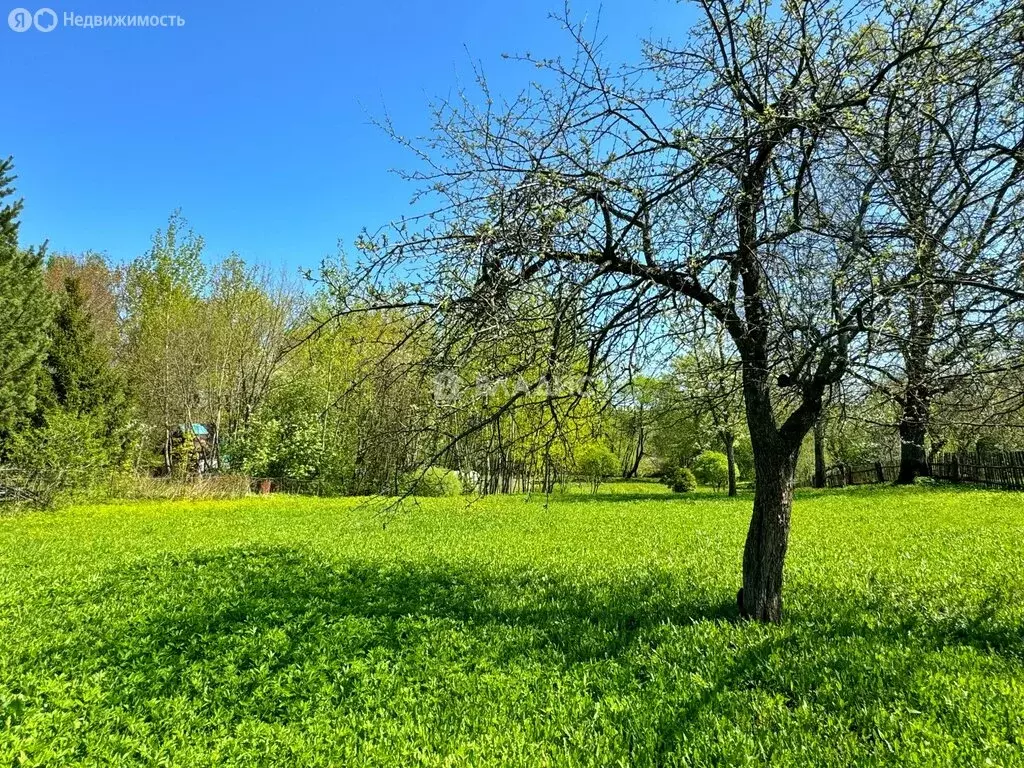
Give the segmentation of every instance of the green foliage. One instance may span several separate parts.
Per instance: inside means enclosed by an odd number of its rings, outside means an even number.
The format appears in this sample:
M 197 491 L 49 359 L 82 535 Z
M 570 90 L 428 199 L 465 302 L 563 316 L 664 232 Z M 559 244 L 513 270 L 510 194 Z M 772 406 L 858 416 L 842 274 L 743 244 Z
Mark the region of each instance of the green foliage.
M 653 457 L 647 456 L 643 456 L 638 467 L 637 476 L 639 478 L 653 478 L 657 476 L 660 468 L 658 463 Z
M 36 503 L 42 506 L 55 506 L 101 494 L 118 466 L 119 451 L 112 450 L 105 422 L 95 415 L 78 413 L 60 408 L 53 408 L 43 413 L 40 425 L 17 431 L 13 437 L 9 453 L 11 463 L 30 476 Z
M 667 385 L 662 394 L 664 398 L 657 409 L 649 441 L 649 450 L 660 459 L 661 471 L 663 475 L 676 467 L 688 465 L 701 450 L 700 446 L 707 436 L 700 419 L 686 405 L 675 402 L 675 395 Z
M 699 482 L 706 485 L 712 486 L 719 491 L 728 481 L 728 460 L 724 454 L 712 451 L 703 451 L 694 461 L 692 467 L 693 473 Z
M 697 489 L 697 480 L 690 468 L 680 467 L 674 470 L 668 479 L 667 483 L 674 493 L 686 493 L 691 492 Z
M 86 301 L 79 278 L 70 275 L 64 282 L 63 289 L 56 298 L 57 307 L 50 331 L 50 342 L 45 366 L 49 375 L 45 401 L 48 410 L 56 407 L 80 416 L 88 415 L 101 424 L 105 438 L 105 454 L 111 463 L 118 463 L 124 459 L 135 438 L 134 407 L 129 400 L 122 381 L 115 368 L 111 349 L 97 339 L 95 320 L 86 309 Z
M 73 276 L 65 279 L 63 288 L 56 298 L 56 309 L 50 331 L 50 342 L 45 365 L 50 377 L 50 398 L 56 405 L 78 413 L 115 411 L 123 408 L 125 399 L 116 379 L 109 350 L 99 344 L 89 316 L 85 308 L 85 297 L 79 280 Z
M 316 481 L 322 493 L 356 494 L 393 493 L 396 487 L 395 467 L 409 464 L 406 442 L 410 433 L 423 429 L 423 420 L 437 416 L 429 387 L 421 376 L 411 376 L 406 356 L 417 352 L 412 342 L 403 347 L 403 355 L 393 354 L 381 361 L 382 350 L 405 335 L 407 327 L 403 319 L 364 314 L 336 322 L 325 328 L 300 328 L 295 335 L 310 338 L 281 364 L 267 397 L 223 447 L 233 466 L 256 476 L 280 477 Z M 330 311 L 324 306 L 316 306 L 313 313 Z
M 401 478 L 399 489 L 401 493 L 413 495 L 419 497 L 453 497 L 462 495 L 463 487 L 458 472 L 440 467 L 428 467 L 428 468 L 410 471 Z
M 887 425 L 897 423 L 899 419 L 899 409 L 885 392 L 870 392 L 850 415 L 854 418 L 842 417 L 838 414 L 827 414 L 825 423 L 826 449 L 830 464 L 864 465 L 891 456 L 893 462 L 898 461 L 899 449 L 899 436 Z M 813 471 L 813 442 L 809 438 L 806 450 L 801 451 L 801 462 L 806 462 L 807 471 Z
M 233 464 L 252 477 L 292 478 L 297 480 L 336 479 L 345 473 L 342 459 L 333 453 L 334 444 L 332 440 L 325 440 L 319 415 L 311 409 L 297 408 L 291 411 L 277 411 L 280 415 L 275 417 L 265 410 L 225 449 Z
M 15 192 L 11 184 L 14 180 L 12 159 L 0 161 L 0 459 L 12 432 L 23 425 L 27 416 L 35 412 L 38 389 L 43 374 L 42 365 L 46 349 L 46 331 L 51 311 L 43 281 L 43 252 L 20 249 L 18 242 L 18 216 L 22 207 L 21 201 L 5 202 Z
M 209 276 L 202 259 L 204 241 L 192 232 L 178 211 L 170 217 L 166 229 L 155 233 L 149 252 L 132 262 L 126 269 L 123 294 L 124 310 L 122 363 L 131 389 L 140 406 L 143 419 L 153 430 L 155 452 L 162 452 L 165 430 L 168 425 L 197 422 L 199 415 L 193 411 L 202 404 L 202 378 L 208 355 L 205 332 L 208 326 L 202 295 Z
M 753 480 L 755 473 L 753 451 L 749 438 L 737 439 L 734 445 L 734 459 L 736 466 L 737 474 L 742 478 L 746 480 Z
M 596 491 L 603 480 L 619 473 L 621 468 L 619 460 L 611 450 L 604 444 L 595 442 L 583 446 L 576 452 L 576 467 L 578 472 L 591 484 L 592 490 Z
M 1024 612 L 1017 597 L 1024 591 L 1024 535 L 1017 494 L 892 488 L 797 495 L 791 546 L 799 558 L 787 581 L 787 622 L 774 628 L 735 620 L 736 555 L 749 523 L 749 500 L 675 496 L 632 483 L 607 485 L 600 494 L 548 499 L 486 498 L 467 508 L 461 500 L 426 500 L 382 529 L 379 513 L 361 501 L 274 497 L 222 502 L 125 504 L 8 518 L 0 530 L 0 765 L 142 765 L 391 766 L 464 764 L 583 766 L 759 765 L 769 754 L 772 766 L 1013 766 L 1024 762 Z
M 115 473 L 124 470 L 137 431 L 132 422 L 132 411 L 113 369 L 109 351 L 97 342 L 79 283 L 75 277 L 68 277 L 54 301 L 56 310 L 49 328 L 49 343 L 38 390 L 39 409 L 26 413 L 32 420 L 12 435 L 8 452 L 8 462 L 30 476 L 39 504 L 54 505 L 101 495 Z

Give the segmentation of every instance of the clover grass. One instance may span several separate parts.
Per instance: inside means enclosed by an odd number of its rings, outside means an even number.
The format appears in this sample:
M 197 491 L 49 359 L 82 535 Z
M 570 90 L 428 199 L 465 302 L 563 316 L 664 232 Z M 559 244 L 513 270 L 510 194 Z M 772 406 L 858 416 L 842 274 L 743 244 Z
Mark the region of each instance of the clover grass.
M 796 502 L 781 626 L 738 622 L 734 605 L 751 497 L 672 494 L 656 485 L 622 484 L 553 498 L 423 499 L 394 512 L 354 500 L 275 497 L 213 502 L 120 504 L 0 518 L 0 765 L 350 766 L 997 765 L 1024 764 L 1024 495 L 934 487 L 802 493 Z

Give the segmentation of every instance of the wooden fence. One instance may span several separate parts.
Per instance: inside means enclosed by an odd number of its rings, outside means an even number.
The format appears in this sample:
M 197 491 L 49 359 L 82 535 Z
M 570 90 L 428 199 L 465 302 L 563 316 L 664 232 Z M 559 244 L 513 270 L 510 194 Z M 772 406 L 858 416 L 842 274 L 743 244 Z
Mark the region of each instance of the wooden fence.
M 931 472 L 933 477 L 954 482 L 964 482 L 981 484 L 1015 490 L 1024 490 L 1024 451 L 999 453 L 950 453 L 938 455 L 931 463 Z
M 828 468 L 825 473 L 825 486 L 831 488 L 839 488 L 854 485 L 862 485 L 884 483 L 894 481 L 899 469 L 898 465 L 876 462 L 869 464 L 857 465 L 841 464 Z M 802 487 L 810 487 L 814 485 L 813 475 L 807 475 L 799 479 L 798 485 Z
M 999 453 L 943 453 L 933 458 L 930 466 L 931 476 L 936 479 L 960 483 L 973 483 L 1013 490 L 1024 490 L 1024 451 Z M 826 487 L 835 488 L 850 486 L 894 482 L 899 472 L 899 465 L 876 462 L 872 464 L 854 465 L 838 465 L 826 469 Z M 805 475 L 799 479 L 798 485 L 802 487 L 813 487 L 813 475 Z

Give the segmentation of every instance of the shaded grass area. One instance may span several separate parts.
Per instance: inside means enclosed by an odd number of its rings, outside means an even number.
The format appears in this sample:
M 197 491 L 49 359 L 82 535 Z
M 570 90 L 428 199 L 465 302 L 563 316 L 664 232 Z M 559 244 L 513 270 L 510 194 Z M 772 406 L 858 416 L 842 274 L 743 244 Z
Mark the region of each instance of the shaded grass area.
M 797 503 L 783 626 L 765 627 L 736 621 L 734 598 L 750 499 L 702 495 L 682 499 L 629 483 L 597 495 L 552 500 L 490 499 L 472 505 L 432 499 L 388 521 L 351 501 L 292 499 L 100 507 L 0 520 L 0 765 L 739 765 L 943 765 L 1024 765 L 1024 512 L 1019 494 L 884 488 L 802 495 Z

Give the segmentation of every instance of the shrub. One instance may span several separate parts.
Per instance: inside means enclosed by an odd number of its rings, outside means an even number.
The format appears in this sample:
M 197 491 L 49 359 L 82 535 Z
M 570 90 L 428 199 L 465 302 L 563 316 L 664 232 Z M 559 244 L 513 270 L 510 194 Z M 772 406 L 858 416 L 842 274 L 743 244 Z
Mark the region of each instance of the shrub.
M 742 438 L 738 438 L 734 445 L 734 458 L 738 475 L 744 479 L 749 480 L 753 480 L 755 472 L 752 447 L 748 439 Z
M 663 462 L 660 467 L 658 477 L 660 482 L 669 488 L 672 488 L 681 465 L 676 463 L 668 462 Z
M 445 497 L 458 496 L 462 494 L 462 483 L 457 472 L 441 467 L 435 466 L 408 472 L 402 477 L 399 488 L 402 494 L 414 495 L 421 497 Z
M 697 489 L 697 481 L 692 471 L 687 468 L 679 467 L 671 475 L 669 485 L 674 493 L 686 493 Z
M 604 478 L 617 474 L 621 468 L 619 460 L 608 447 L 600 443 L 592 443 L 583 447 L 576 456 L 577 470 L 590 482 L 592 489 L 595 493 Z
M 45 412 L 43 425 L 14 435 L 10 452 L 11 464 L 19 470 L 28 481 L 25 486 L 33 504 L 42 507 L 51 507 L 102 496 L 104 488 L 119 459 L 119 449 L 106 435 L 104 422 L 98 416 L 80 415 L 56 408 Z
M 728 461 L 726 456 L 720 452 L 705 451 L 694 460 L 693 467 L 694 474 L 701 483 L 712 486 L 718 491 L 728 482 Z
M 641 459 L 637 472 L 637 477 L 642 478 L 653 478 L 658 475 L 660 470 L 659 463 L 654 459 L 646 456 Z

